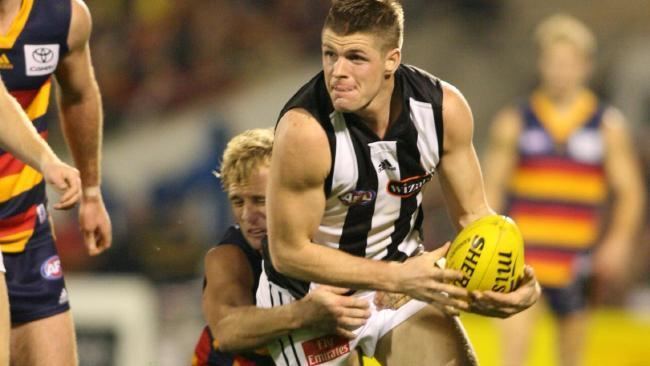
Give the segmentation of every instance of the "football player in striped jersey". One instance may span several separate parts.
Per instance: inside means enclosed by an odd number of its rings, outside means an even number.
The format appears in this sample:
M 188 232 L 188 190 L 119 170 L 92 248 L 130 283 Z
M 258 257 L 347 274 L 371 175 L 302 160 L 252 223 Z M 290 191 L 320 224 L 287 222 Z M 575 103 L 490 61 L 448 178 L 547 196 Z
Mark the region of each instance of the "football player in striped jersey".
M 92 24 L 90 13 L 83 0 L 0 0 L 0 73 L 7 89 L 21 106 L 40 135 L 46 139 L 48 132 L 48 120 L 46 116 L 52 91 L 57 90 L 57 100 L 63 134 L 80 175 L 82 187 L 79 210 L 79 224 L 89 255 L 96 255 L 111 246 L 111 223 L 103 202 L 100 187 L 101 179 L 100 162 L 101 158 L 102 122 L 101 98 L 92 66 L 89 42 Z M 18 365 L 30 365 L 73 366 L 78 364 L 74 324 L 69 309 L 68 294 L 48 212 L 43 175 L 4 151 L 0 156 L 0 244 L 4 257 L 11 316 L 11 363 Z
M 526 262 L 533 266 L 544 291 L 545 302 L 558 322 L 559 366 L 581 365 L 586 322 L 589 280 L 594 275 L 612 284 L 620 285 L 627 271 L 627 265 L 640 224 L 645 199 L 637 158 L 621 112 L 599 99 L 587 86 L 592 73 L 596 43 L 594 35 L 583 23 L 571 16 L 560 14 L 548 18 L 538 25 L 536 39 L 539 51 L 538 63 L 540 83 L 530 96 L 515 107 L 508 107 L 498 114 L 493 124 L 486 162 L 487 167 L 486 182 L 490 203 L 512 217 L 518 223 L 525 241 Z M 539 315 L 540 305 L 504 322 L 504 337 L 508 352 L 503 352 L 504 366 L 524 365 L 535 318 Z M 611 198 L 611 215 L 605 223 L 605 208 Z
M 58 202 L 53 206 L 57 209 L 68 209 L 78 202 L 81 194 L 81 183 L 78 170 L 62 162 L 54 153 L 46 142 L 40 137 L 30 121 L 18 103 L 8 92 L 4 84 L 0 78 L 0 147 L 6 152 L 10 153 L 19 159 L 42 173 L 45 181 L 61 193 Z M 10 329 L 9 308 L 5 278 L 5 267 L 0 251 L 0 365 L 9 365 L 9 333 Z
M 349 358 L 351 349 L 360 348 L 366 355 L 376 356 L 383 365 L 475 365 L 474 354 L 458 318 L 449 315 L 461 309 L 497 316 L 507 316 L 530 307 L 539 296 L 538 284 L 530 271 L 517 289 L 507 294 L 476 292 L 473 297 L 464 289 L 449 284 L 463 275 L 457 271 L 446 270 L 434 265 L 446 252 L 448 245 L 427 254 L 422 249 L 421 225 L 424 219 L 421 208 L 423 188 L 435 176 L 440 180 L 453 222 L 459 228 L 493 212 L 486 202 L 480 169 L 472 142 L 473 118 L 466 100 L 456 88 L 419 68 L 401 63 L 404 18 L 401 4 L 395 0 L 339 0 L 332 4 L 321 35 L 323 70 L 302 86 L 283 108 L 277 125 L 269 178 L 268 203 L 269 241 L 264 253 L 264 269 L 257 292 L 258 306 L 273 307 L 280 301 L 291 302 L 307 296 L 316 284 L 329 284 L 358 290 L 353 296 L 370 301 L 372 314 L 366 325 L 353 331 L 356 336 L 350 340 L 304 329 L 281 338 L 268 347 L 278 365 L 341 364 Z M 396 309 L 374 307 L 375 290 L 403 293 L 413 299 Z

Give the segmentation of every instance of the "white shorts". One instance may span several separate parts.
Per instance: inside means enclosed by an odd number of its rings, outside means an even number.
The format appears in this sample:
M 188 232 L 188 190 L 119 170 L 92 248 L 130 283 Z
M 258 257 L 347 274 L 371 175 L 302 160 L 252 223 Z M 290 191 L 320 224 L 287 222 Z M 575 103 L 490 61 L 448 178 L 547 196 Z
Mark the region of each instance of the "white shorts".
M 4 263 L 2 252 L 0 250 L 0 272 L 5 273 L 6 273 L 6 269 Z
M 365 325 L 355 330 L 357 337 L 351 340 L 338 336 L 315 332 L 307 329 L 295 331 L 270 343 L 267 347 L 276 364 L 282 366 L 313 366 L 318 365 L 331 366 L 344 364 L 354 348 L 360 347 L 365 355 L 372 357 L 379 339 L 427 305 L 423 301 L 411 300 L 396 310 L 388 309 L 377 310 L 374 304 L 375 291 L 367 291 L 357 296 L 367 299 L 370 305 L 371 315 Z M 257 306 L 265 308 L 284 305 L 296 300 L 287 290 L 269 281 L 266 274 L 262 271 L 257 292 Z

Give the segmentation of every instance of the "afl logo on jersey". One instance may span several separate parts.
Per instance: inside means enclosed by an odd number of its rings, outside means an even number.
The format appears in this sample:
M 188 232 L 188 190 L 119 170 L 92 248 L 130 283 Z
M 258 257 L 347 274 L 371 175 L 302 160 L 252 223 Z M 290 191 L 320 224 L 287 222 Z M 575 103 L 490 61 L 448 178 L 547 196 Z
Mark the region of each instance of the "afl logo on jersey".
M 48 75 L 54 72 L 58 64 L 59 56 L 59 44 L 28 45 L 30 44 L 24 45 L 26 74 L 28 76 L 39 76 Z
M 376 195 L 376 191 L 367 191 L 359 190 L 357 191 L 348 192 L 338 196 L 339 200 L 347 206 L 360 205 L 367 205 L 375 199 Z
M 387 185 L 387 192 L 392 195 L 398 196 L 404 198 L 410 197 L 419 193 L 422 189 L 425 184 L 431 180 L 433 175 L 430 173 L 422 176 L 411 177 L 404 179 L 400 181 L 390 181 Z
M 56 280 L 62 278 L 63 274 L 61 266 L 59 257 L 56 255 L 50 257 L 43 262 L 41 266 L 41 270 L 40 271 L 43 278 L 49 280 Z

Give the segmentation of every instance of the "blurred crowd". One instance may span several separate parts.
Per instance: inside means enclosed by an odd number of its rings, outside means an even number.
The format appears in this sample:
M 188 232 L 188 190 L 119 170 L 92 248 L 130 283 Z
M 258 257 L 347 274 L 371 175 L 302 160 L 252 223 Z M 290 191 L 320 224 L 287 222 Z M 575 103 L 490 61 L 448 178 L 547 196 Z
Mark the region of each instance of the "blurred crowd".
M 98 79 L 102 90 L 108 133 L 118 130 L 124 122 L 145 116 L 160 115 L 179 107 L 232 91 L 251 79 L 263 79 L 268 71 L 292 64 L 297 59 L 317 56 L 323 17 L 331 0 L 292 1 L 288 0 L 214 0 L 200 3 L 189 0 L 88 0 L 88 5 L 93 14 L 94 28 L 91 45 Z M 440 2 L 437 7 L 451 13 L 461 12 L 469 25 L 480 21 L 494 21 L 500 9 L 499 2 L 480 0 L 447 1 Z M 427 0 L 405 0 L 405 5 L 410 11 L 407 15 L 413 19 L 423 15 Z
M 323 12 L 327 9 L 328 1 L 252 0 L 239 1 L 215 0 L 200 3 L 188 0 L 118 0 L 114 1 L 90 0 L 88 4 L 93 14 L 94 24 L 92 47 L 98 80 L 102 90 L 109 133 L 121 127 L 123 121 L 163 114 L 179 107 L 232 90 L 251 77 L 264 78 L 258 71 L 262 69 L 272 69 L 278 64 L 303 55 L 304 50 L 317 48 Z

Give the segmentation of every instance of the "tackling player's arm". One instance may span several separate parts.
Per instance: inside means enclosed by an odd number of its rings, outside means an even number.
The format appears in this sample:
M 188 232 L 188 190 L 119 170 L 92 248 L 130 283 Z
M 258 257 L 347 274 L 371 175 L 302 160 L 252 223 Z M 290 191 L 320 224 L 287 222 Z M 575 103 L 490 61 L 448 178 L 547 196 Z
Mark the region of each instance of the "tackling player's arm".
M 251 293 L 251 289 L 254 283 L 253 272 L 244 253 L 236 245 L 221 245 L 210 250 L 205 259 L 205 270 L 207 282 L 203 297 L 203 312 L 220 350 L 228 352 L 235 352 L 255 349 L 263 346 L 273 339 L 287 334 L 292 331 L 303 328 L 312 328 L 353 338 L 352 330 L 364 324 L 365 320 L 369 315 L 366 303 L 353 297 L 343 296 L 346 289 L 320 288 L 312 292 L 302 299 L 287 305 L 270 308 L 257 308 Z M 348 311 L 357 312 L 357 316 L 344 316 Z
M 496 211 L 501 213 L 505 199 L 504 195 L 510 179 L 518 160 L 518 153 L 517 148 L 519 135 L 521 131 L 521 121 L 520 114 L 515 108 L 509 107 L 497 114 L 491 126 L 488 146 L 484 162 L 485 171 L 485 187 L 488 203 Z
M 481 217 L 495 213 L 488 205 L 484 191 L 480 167 L 472 141 L 473 127 L 473 118 L 470 108 L 462 94 L 454 87 L 448 84 L 443 84 L 444 151 L 440 164 L 439 177 L 443 191 L 445 195 L 452 220 L 459 229 Z M 526 267 L 524 280 L 517 290 L 507 294 L 502 294 L 489 291 L 481 292 L 477 291 L 471 292 L 473 300 L 470 304 L 470 310 L 480 314 L 499 317 L 506 317 L 521 311 L 533 305 L 541 294 L 541 290 L 530 267 Z
M 34 126 L 16 100 L 9 93 L 1 79 L 0 80 L 0 146 L 20 160 L 42 172 L 46 182 L 62 192 L 58 202 L 53 206 L 58 209 L 70 208 L 78 201 L 81 191 L 81 187 L 78 171 L 59 160 L 44 139 L 40 137 Z
M 460 272 L 436 268 L 433 263 L 445 253 L 429 253 L 403 263 L 370 260 L 358 257 L 311 242 L 312 236 L 318 227 L 325 209 L 324 183 L 332 163 L 326 134 L 316 120 L 304 110 L 294 109 L 287 112 L 281 119 L 277 128 L 271 161 L 270 178 L 267 194 L 268 226 L 270 253 L 276 270 L 292 277 L 314 282 L 358 289 L 375 289 L 406 293 L 417 299 L 462 307 L 453 297 L 463 297 L 467 295 L 465 290 L 443 282 L 461 278 Z M 441 292 L 447 292 L 452 298 L 444 297 Z
M 616 283 L 622 281 L 626 272 L 626 267 L 632 254 L 633 245 L 636 241 L 635 236 L 639 234 L 639 229 L 643 220 L 643 212 L 646 200 L 638 159 L 634 151 L 634 146 L 626 127 L 626 122 L 620 111 L 611 108 L 605 112 L 602 126 L 605 148 L 605 168 L 608 185 L 612 192 L 613 197 L 611 218 L 601 244 L 596 251 L 594 262 L 594 270 L 602 279 Z
M 100 170 L 102 131 L 101 97 L 92 66 L 89 44 L 89 40 L 92 26 L 90 12 L 82 0 L 72 0 L 71 22 L 68 39 L 69 52 L 62 60 L 56 72 L 56 78 L 59 85 L 58 98 L 62 128 L 76 165 L 80 172 L 83 188 L 79 217 L 85 243 L 91 255 L 95 255 L 110 247 L 112 240 L 111 224 L 104 205 L 100 189 Z

